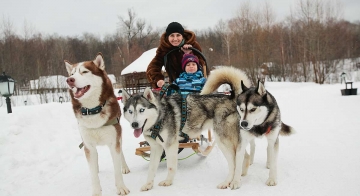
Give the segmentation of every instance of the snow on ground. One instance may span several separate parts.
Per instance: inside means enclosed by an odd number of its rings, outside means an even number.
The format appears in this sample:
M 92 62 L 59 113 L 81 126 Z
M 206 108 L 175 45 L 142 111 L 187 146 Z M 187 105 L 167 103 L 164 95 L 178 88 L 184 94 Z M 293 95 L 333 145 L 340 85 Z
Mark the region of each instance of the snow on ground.
M 280 138 L 280 148 L 278 162 L 278 186 L 270 187 L 264 185 L 269 173 L 265 166 L 266 160 L 266 138 L 256 140 L 257 146 L 254 163 L 249 169 L 248 175 L 242 178 L 242 188 L 235 190 L 220 190 L 215 187 L 226 178 L 228 170 L 226 160 L 216 145 L 208 157 L 202 157 L 194 155 L 184 160 L 179 161 L 178 168 L 173 185 L 169 187 L 161 187 L 156 185 L 166 177 L 166 161 L 160 164 L 155 180 L 154 189 L 142 193 L 139 188 L 146 182 L 148 162 L 141 157 L 135 155 L 135 149 L 143 138 L 135 138 L 129 124 L 125 119 L 121 117 L 121 123 L 123 127 L 123 146 L 125 157 L 130 168 L 131 172 L 123 176 L 125 184 L 131 190 L 130 195 L 156 196 L 181 195 L 235 195 L 298 196 L 311 195 L 318 196 L 347 195 L 351 196 L 360 195 L 360 122 L 360 95 L 354 96 L 341 96 L 340 89 L 344 88 L 344 84 L 330 84 L 320 85 L 312 83 L 285 83 L 266 82 L 266 87 L 276 98 L 281 110 L 283 121 L 296 129 L 297 133 L 291 136 Z M 77 148 L 81 141 L 77 128 L 77 124 L 69 102 L 61 104 L 56 102 L 48 104 L 12 107 L 13 113 L 7 114 L 6 107 L 0 107 L 0 196 L 37 196 L 41 195 L 64 196 L 81 196 L 91 195 L 91 186 L 87 164 L 83 151 Z M 106 147 L 99 147 L 100 179 L 104 196 L 116 195 L 114 183 L 113 167 L 109 151 Z M 189 148 L 179 154 L 180 158 L 186 157 L 193 152 Z M 353 88 L 360 88 L 360 82 L 355 82 Z

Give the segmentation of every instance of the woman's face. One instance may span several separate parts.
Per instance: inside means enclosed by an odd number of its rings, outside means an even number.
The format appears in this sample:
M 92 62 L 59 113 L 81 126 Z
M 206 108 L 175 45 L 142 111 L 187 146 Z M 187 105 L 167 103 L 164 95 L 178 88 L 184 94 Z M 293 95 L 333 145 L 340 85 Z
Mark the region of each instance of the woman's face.
M 175 46 L 179 46 L 183 39 L 183 36 L 179 33 L 173 33 L 169 35 L 168 38 L 168 39 L 171 44 L 171 45 Z

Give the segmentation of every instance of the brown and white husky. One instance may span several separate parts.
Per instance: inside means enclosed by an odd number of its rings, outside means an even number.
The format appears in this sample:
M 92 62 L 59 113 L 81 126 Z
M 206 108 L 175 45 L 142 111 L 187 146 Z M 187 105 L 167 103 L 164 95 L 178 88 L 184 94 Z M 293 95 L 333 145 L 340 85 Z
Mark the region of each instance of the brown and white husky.
M 115 175 L 115 183 L 118 195 L 127 195 L 129 192 L 123 181 L 122 173 L 126 174 L 130 172 L 123 155 L 122 150 L 122 129 L 119 121 L 121 114 L 119 104 L 114 94 L 114 90 L 105 70 L 105 66 L 102 54 L 100 52 L 93 61 L 87 61 L 73 64 L 65 60 L 66 69 L 69 75 L 66 81 L 69 87 L 74 113 L 78 123 L 79 131 L 83 141 L 83 145 L 85 153 L 89 166 L 92 185 L 92 196 L 101 196 L 101 188 L 98 174 L 99 170 L 98 165 L 98 156 L 96 146 L 101 145 L 107 145 L 110 150 L 113 162 Z

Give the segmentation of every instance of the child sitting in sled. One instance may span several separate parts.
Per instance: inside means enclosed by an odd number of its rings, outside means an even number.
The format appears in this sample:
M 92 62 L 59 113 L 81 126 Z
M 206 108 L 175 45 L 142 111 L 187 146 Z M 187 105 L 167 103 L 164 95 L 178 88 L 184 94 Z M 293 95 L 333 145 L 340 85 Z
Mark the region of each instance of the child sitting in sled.
M 179 77 L 172 83 L 177 84 L 179 88 L 182 95 L 186 95 L 189 93 L 199 93 L 202 89 L 206 81 L 206 79 L 204 76 L 199 63 L 199 59 L 194 55 L 192 54 L 184 54 L 181 63 L 183 72 L 179 75 Z

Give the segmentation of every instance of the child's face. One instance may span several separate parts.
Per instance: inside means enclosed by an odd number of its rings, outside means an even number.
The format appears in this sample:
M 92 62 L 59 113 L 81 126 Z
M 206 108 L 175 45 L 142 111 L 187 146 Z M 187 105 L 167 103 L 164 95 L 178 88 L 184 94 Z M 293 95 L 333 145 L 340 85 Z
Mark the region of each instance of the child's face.
M 197 70 L 197 64 L 194 62 L 190 62 L 186 64 L 185 68 L 185 72 L 190 73 L 195 73 Z

